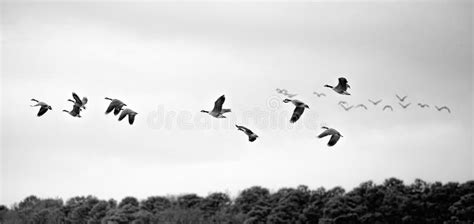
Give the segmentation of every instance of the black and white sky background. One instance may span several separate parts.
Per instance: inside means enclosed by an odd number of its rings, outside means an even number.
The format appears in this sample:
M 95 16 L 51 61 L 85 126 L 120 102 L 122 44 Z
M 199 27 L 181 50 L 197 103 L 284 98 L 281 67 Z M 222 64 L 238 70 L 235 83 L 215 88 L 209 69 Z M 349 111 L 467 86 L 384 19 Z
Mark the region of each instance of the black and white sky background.
M 260 185 L 272 189 L 303 184 L 313 188 L 341 186 L 350 189 L 365 180 L 381 181 L 394 175 L 408 183 L 419 177 L 427 181 L 464 181 L 474 179 L 472 53 L 473 1 L 425 1 L 247 2 L 155 2 L 3 1 L 1 5 L 1 95 L 0 204 L 12 204 L 32 194 L 42 197 L 67 197 L 92 194 L 102 198 L 121 198 L 128 195 L 140 197 L 194 192 L 203 195 L 215 191 L 226 191 L 234 195 L 246 187 Z M 115 121 L 117 117 L 103 115 L 107 105 L 106 96 L 120 99 L 139 113 L 133 126 Z M 293 107 L 283 103 L 275 88 L 286 88 L 311 107 L 294 127 L 288 123 Z M 212 108 L 214 101 L 222 94 L 226 94 L 225 108 L 231 108 L 234 112 L 222 124 L 199 110 Z M 90 99 L 80 120 L 60 111 L 72 107 L 67 100 L 73 91 Z M 344 136 L 333 149 L 325 146 L 327 140 L 317 140 L 322 123 L 338 129 Z M 341 75 L 349 80 L 351 96 L 342 96 L 323 88 L 323 84 L 335 84 Z M 53 109 L 40 118 L 36 117 L 37 108 L 31 109 L 29 100 L 33 97 L 51 104 Z M 261 138 L 250 144 L 244 135 L 233 127 L 234 122 L 253 129 Z M 336 105 L 340 99 L 352 104 L 367 103 L 369 110 L 345 111 Z M 431 109 L 421 110 L 417 102 L 450 106 L 452 114 Z M 370 105 L 366 99 L 383 99 L 382 105 L 391 104 L 396 110 L 392 113 Z M 403 111 L 399 106 L 394 94 L 407 95 L 412 106 Z M 312 91 L 325 92 L 329 97 L 317 98 Z

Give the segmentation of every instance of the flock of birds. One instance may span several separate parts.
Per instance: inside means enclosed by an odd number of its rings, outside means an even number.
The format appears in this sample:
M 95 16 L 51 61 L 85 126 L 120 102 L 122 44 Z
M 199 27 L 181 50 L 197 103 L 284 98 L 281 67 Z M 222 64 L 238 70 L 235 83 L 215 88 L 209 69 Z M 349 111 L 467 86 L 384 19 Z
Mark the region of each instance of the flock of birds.
M 115 116 L 119 115 L 118 122 L 128 116 L 130 126 L 134 123 L 135 117 L 138 113 L 128 108 L 123 108 L 128 106 L 119 99 L 114 99 L 106 97 L 104 99 L 111 101 L 104 114 L 108 114 L 113 111 Z M 301 101 L 296 99 L 288 99 L 294 97 L 298 94 L 291 94 L 285 89 L 276 89 L 277 93 L 282 94 L 289 98 L 282 99 L 284 103 L 291 103 L 295 108 L 289 122 L 294 123 L 298 121 L 306 109 L 310 109 L 308 105 Z M 88 101 L 87 97 L 80 98 L 74 91 L 72 94 L 74 100 L 68 98 L 68 101 L 73 103 L 73 107 L 71 111 L 63 110 L 65 112 L 71 115 L 71 116 L 80 118 L 81 111 L 86 109 L 85 105 L 86 105 Z M 226 118 L 223 114 L 232 112 L 231 109 L 224 109 L 223 105 L 225 101 L 225 95 L 221 95 L 215 102 L 212 111 L 201 110 L 202 113 L 206 113 L 215 118 Z M 322 126 L 323 132 L 316 137 L 321 138 L 331 136 L 327 144 L 329 146 L 334 146 L 342 136 L 340 132 L 333 128 Z M 352 95 L 346 91 L 350 88 L 350 87 L 346 78 L 340 77 L 336 86 L 326 85 L 323 86 L 331 89 L 338 94 L 345 95 Z M 30 99 L 37 103 L 31 107 L 40 107 L 37 116 L 40 117 L 45 114 L 48 110 L 52 110 L 51 106 L 44 102 L 39 101 L 35 99 Z M 247 135 L 250 142 L 254 142 L 259 136 L 248 128 L 240 125 L 235 125 L 237 129 Z M 338 105 L 340 105 L 344 110 L 348 111 L 354 108 L 362 108 L 366 110 L 368 109 L 366 105 L 362 104 L 354 105 L 349 106 L 346 101 L 339 101 Z M 411 105 L 411 103 L 403 104 L 407 97 L 407 96 L 399 97 L 401 96 L 396 95 L 399 101 L 400 106 L 405 109 Z M 440 107 L 435 106 L 438 111 L 445 110 L 451 114 L 451 110 L 445 106 Z M 382 102 L 382 100 L 376 100 L 376 101 L 369 99 L 369 102 L 376 106 Z M 428 104 L 418 103 L 418 106 L 422 108 L 430 107 Z M 382 110 L 389 109 L 393 111 L 393 107 L 390 105 L 385 105 Z M 326 96 L 326 93 L 313 93 L 319 97 Z

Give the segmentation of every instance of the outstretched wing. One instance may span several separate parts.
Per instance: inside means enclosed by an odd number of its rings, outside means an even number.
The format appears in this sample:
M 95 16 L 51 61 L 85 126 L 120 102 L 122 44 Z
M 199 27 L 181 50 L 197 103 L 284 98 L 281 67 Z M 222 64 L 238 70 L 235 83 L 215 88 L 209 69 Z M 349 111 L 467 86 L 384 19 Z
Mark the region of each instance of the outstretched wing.
M 296 106 L 295 110 L 294 111 L 290 120 L 291 123 L 294 123 L 300 118 L 304 111 L 304 107 L 302 106 Z
M 218 98 L 215 102 L 214 107 L 212 111 L 215 112 L 219 112 L 217 113 L 221 112 L 223 103 L 225 102 L 225 95 L 222 95 L 222 96 Z
M 251 130 L 243 126 L 236 125 L 236 126 L 238 129 L 238 130 L 242 131 L 248 135 L 252 135 L 253 133 Z
M 383 110 L 387 109 L 391 109 L 393 112 L 393 108 L 389 105 L 385 105 L 387 106 L 384 106 Z
M 135 118 L 135 114 L 131 115 L 129 115 L 129 123 L 131 126 L 134 122 Z
M 113 110 L 114 110 L 115 106 L 112 102 L 111 102 L 108 107 L 105 113 L 108 114 Z
M 349 86 L 347 83 L 348 83 L 347 79 L 342 77 L 341 76 L 338 80 L 338 84 L 336 88 L 340 88 L 345 91 L 346 91 Z
M 48 108 L 43 106 L 42 107 L 41 106 L 37 115 L 39 117 L 46 113 L 48 110 Z
M 327 145 L 330 146 L 334 146 L 336 144 L 340 137 L 341 136 L 337 134 L 333 134 L 330 139 Z
M 119 121 L 123 120 L 125 117 L 125 115 L 126 117 L 128 113 L 126 113 L 128 112 L 124 110 L 124 112 L 123 110 L 118 119 L 118 121 Z
M 77 94 L 73 92 L 72 95 L 75 101 L 80 104 L 82 105 L 83 103 L 81 99 L 79 98 Z
M 332 134 L 330 130 L 331 129 L 328 129 L 326 130 L 316 137 L 320 138 L 323 138 L 324 137 Z

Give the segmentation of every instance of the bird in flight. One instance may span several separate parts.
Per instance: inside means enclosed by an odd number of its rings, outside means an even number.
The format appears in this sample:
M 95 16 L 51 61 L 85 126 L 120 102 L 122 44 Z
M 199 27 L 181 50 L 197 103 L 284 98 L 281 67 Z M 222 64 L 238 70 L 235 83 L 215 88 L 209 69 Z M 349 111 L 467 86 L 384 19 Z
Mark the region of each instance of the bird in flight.
M 294 111 L 290 120 L 291 123 L 295 123 L 300 117 L 303 113 L 305 109 L 305 108 L 309 109 L 309 106 L 301 101 L 294 99 L 293 100 L 289 99 L 284 99 L 283 102 L 286 103 L 292 102 L 295 107 Z
M 314 95 L 317 95 L 317 97 L 326 96 L 326 94 L 324 93 L 313 92 Z
M 243 126 L 235 125 L 237 128 L 239 130 L 243 132 L 248 136 L 248 140 L 251 142 L 255 141 L 259 136 L 258 136 L 249 129 Z
M 109 114 L 112 110 L 114 111 L 114 115 L 118 115 L 122 109 L 122 107 L 127 106 L 126 104 L 121 101 L 117 99 L 110 99 L 112 98 L 105 97 L 106 100 L 110 100 L 111 102 L 108 107 L 105 113 L 105 114 Z
M 404 109 L 405 109 L 412 104 L 410 103 L 409 103 L 405 105 L 399 102 L 399 105 Z
M 88 98 L 87 97 L 83 97 L 82 99 L 79 98 L 77 94 L 73 92 L 72 95 L 74 99 L 75 100 L 68 99 L 68 101 L 72 102 L 77 106 L 83 108 L 81 109 L 86 109 L 85 104 L 87 104 L 88 100 Z
M 393 107 L 389 105 L 385 105 L 383 108 L 383 112 L 384 111 L 387 109 L 391 109 L 389 110 L 393 111 Z
M 372 103 L 372 104 L 376 106 L 377 105 L 381 102 L 382 102 L 382 100 L 374 101 L 369 99 L 368 101 Z
M 429 109 L 430 106 L 428 104 L 418 103 L 418 107 L 419 106 L 422 108 L 428 107 Z
M 343 104 L 338 104 L 346 111 L 348 111 L 352 109 L 354 107 L 352 106 L 347 107 Z
M 435 106 L 435 107 L 438 111 L 445 110 L 449 112 L 450 114 L 451 112 L 450 108 L 446 107 L 448 106 L 443 106 L 441 107 Z
M 227 118 L 222 114 L 226 113 L 231 112 L 231 109 L 223 109 L 222 107 L 225 101 L 225 95 L 222 95 L 215 101 L 213 110 L 211 111 L 201 110 L 201 112 L 206 113 L 216 118 Z
M 345 101 L 340 101 L 339 100 L 338 105 L 344 105 L 349 104 Z
M 331 137 L 327 144 L 329 146 L 333 146 L 337 143 L 341 136 L 342 137 L 343 137 L 338 131 L 332 128 L 329 128 L 325 126 L 324 126 L 321 128 L 326 130 L 319 135 L 318 134 L 318 138 L 322 138 L 326 136 L 330 135 Z
M 49 110 L 52 110 L 52 107 L 49 105 L 43 102 L 39 101 L 35 99 L 31 99 L 31 101 L 33 101 L 37 103 L 38 104 L 32 105 L 29 106 L 33 107 L 40 106 L 40 108 L 37 114 L 38 117 L 42 116 L 44 114 Z
M 327 87 L 332 89 L 336 92 L 343 95 L 349 95 L 351 94 L 347 92 L 347 89 L 350 88 L 350 87 L 346 78 L 342 77 L 341 76 L 338 80 L 338 85 L 334 87 L 330 85 L 324 85 L 324 87 Z
M 397 93 L 396 96 L 397 97 L 399 101 L 404 102 L 404 101 L 407 97 L 408 96 L 400 97 Z
M 81 107 L 77 106 L 78 105 L 73 105 L 73 109 L 71 111 L 63 110 L 63 112 L 65 112 L 71 115 L 71 116 L 81 118 L 80 113 L 81 109 L 82 111 Z
M 358 108 L 360 107 L 365 109 L 366 110 L 367 110 L 367 106 L 366 106 L 363 104 L 359 104 L 355 107 Z
M 124 120 L 123 119 L 127 116 L 128 116 L 129 124 L 132 125 L 134 123 L 135 117 L 138 113 L 128 108 L 124 109 L 123 109 L 118 119 L 118 121 Z
M 285 89 L 280 89 L 278 88 L 276 89 L 277 93 L 286 94 L 287 92 L 287 90 Z
M 296 94 L 292 94 L 286 93 L 285 95 L 290 98 L 292 98 L 298 95 Z

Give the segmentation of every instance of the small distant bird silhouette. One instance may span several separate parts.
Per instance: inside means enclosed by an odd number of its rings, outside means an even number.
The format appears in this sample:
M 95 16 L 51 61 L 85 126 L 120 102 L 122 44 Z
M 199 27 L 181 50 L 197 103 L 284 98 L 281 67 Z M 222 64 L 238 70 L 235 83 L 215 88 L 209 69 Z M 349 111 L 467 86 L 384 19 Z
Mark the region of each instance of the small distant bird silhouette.
M 37 103 L 38 104 L 32 105 L 29 106 L 33 107 L 40 106 L 40 108 L 37 114 L 38 117 L 42 116 L 44 114 L 49 110 L 52 110 L 52 107 L 49 105 L 43 102 L 39 101 L 35 99 L 31 99 L 31 101 L 33 101 Z
M 285 94 L 287 97 L 292 98 L 298 95 L 296 94 L 290 94 L 289 93 Z
M 372 104 L 376 106 L 377 105 L 381 102 L 382 102 L 382 100 L 374 101 L 373 101 L 369 99 L 368 101 L 372 103 Z
M 72 94 L 74 99 L 75 100 L 68 99 L 68 101 L 72 102 L 77 106 L 81 107 L 82 109 L 86 109 L 85 104 L 87 104 L 88 100 L 87 97 L 83 97 L 82 99 L 79 98 L 77 94 L 73 92 Z
M 225 113 L 231 112 L 231 109 L 223 109 L 222 107 L 225 101 L 225 95 L 220 96 L 215 102 L 214 107 L 212 111 L 201 110 L 201 112 L 206 113 L 207 113 L 212 116 L 218 118 L 226 118 L 226 117 L 222 115 Z
M 366 111 L 368 109 L 367 106 L 366 106 L 363 104 L 359 104 L 355 107 L 357 108 L 361 107 L 365 109 Z
M 342 77 L 341 76 L 338 80 L 338 85 L 334 87 L 330 85 L 324 85 L 324 87 L 327 87 L 332 89 L 337 93 L 344 95 L 349 95 L 351 94 L 347 92 L 347 89 L 350 88 L 350 87 L 346 78 Z
M 404 102 L 404 101 L 407 97 L 408 96 L 400 97 L 397 93 L 396 96 L 397 97 L 399 101 Z
M 393 107 L 389 105 L 385 105 L 383 108 L 383 112 L 384 111 L 387 109 L 391 109 L 389 110 L 393 111 Z
M 429 107 L 427 108 L 431 107 L 427 104 L 419 103 L 417 104 L 422 108 Z
M 71 115 L 71 116 L 81 118 L 80 113 L 81 109 L 82 108 L 76 105 L 74 105 L 72 110 L 71 111 L 63 110 L 63 112 L 65 112 Z
M 127 116 L 128 116 L 129 124 L 132 125 L 134 123 L 135 117 L 138 113 L 128 108 L 124 109 L 123 109 L 118 119 L 118 121 L 124 120 L 123 119 Z
M 446 107 L 448 106 L 443 106 L 441 107 L 435 106 L 435 107 L 438 111 L 445 110 L 449 112 L 450 114 L 451 112 L 450 108 Z
M 239 130 L 243 132 L 248 136 L 248 140 L 251 142 L 255 141 L 259 136 L 258 136 L 249 129 L 243 126 L 235 125 L 237 128 Z
M 287 92 L 287 90 L 285 89 L 280 89 L 278 88 L 276 89 L 277 93 L 286 94 Z
M 340 101 L 339 100 L 338 105 L 345 104 L 343 105 L 349 104 L 345 101 Z
M 292 104 L 296 106 L 295 107 L 294 111 L 290 120 L 291 123 L 295 123 L 300 117 L 303 113 L 305 109 L 305 108 L 309 109 L 309 106 L 306 104 L 298 100 L 294 99 L 292 100 L 288 99 L 284 99 L 283 102 L 286 103 L 290 103 L 288 102 L 294 103 Z
M 319 96 L 317 97 L 326 96 L 326 94 L 324 93 L 313 92 L 313 94 Z
M 405 109 L 409 106 L 412 104 L 410 103 L 409 103 L 405 105 L 404 105 L 401 103 L 399 103 L 400 106 Z
M 323 126 L 322 129 L 327 129 L 319 135 L 318 138 L 322 138 L 326 136 L 331 135 L 331 137 L 327 144 L 329 146 L 333 146 L 337 143 L 341 136 L 342 137 L 343 137 L 338 131 L 332 128 L 329 128 L 325 126 Z
M 109 114 L 112 110 L 114 111 L 114 115 L 118 115 L 122 109 L 122 107 L 127 106 L 126 104 L 121 101 L 117 99 L 110 99 L 112 98 L 105 97 L 106 100 L 110 100 L 111 102 L 108 107 L 105 113 L 105 114 Z
M 343 104 L 338 104 L 346 111 L 352 110 L 351 109 L 355 106 L 351 106 L 347 107 Z

